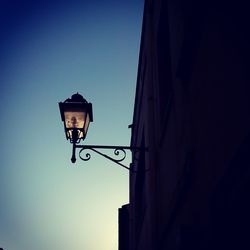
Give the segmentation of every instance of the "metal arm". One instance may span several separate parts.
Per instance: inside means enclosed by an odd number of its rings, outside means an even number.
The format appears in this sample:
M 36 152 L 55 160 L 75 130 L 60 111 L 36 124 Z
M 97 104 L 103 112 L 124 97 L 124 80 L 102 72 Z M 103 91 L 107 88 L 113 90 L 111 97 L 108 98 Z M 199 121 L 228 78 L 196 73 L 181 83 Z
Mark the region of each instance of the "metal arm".
M 147 148 L 136 147 L 124 146 L 117 146 L 97 145 L 77 145 L 73 142 L 73 148 L 71 161 L 74 163 L 76 162 L 75 152 L 76 148 L 80 148 L 79 154 L 79 158 L 84 161 L 87 161 L 91 159 L 91 154 L 89 153 L 85 153 L 85 151 L 82 157 L 81 155 L 84 150 L 90 150 L 110 160 L 124 168 L 132 172 L 136 172 L 129 167 L 121 163 L 126 157 L 126 150 L 129 150 L 133 152 L 147 151 Z M 112 157 L 96 149 L 112 149 L 113 151 L 114 157 Z

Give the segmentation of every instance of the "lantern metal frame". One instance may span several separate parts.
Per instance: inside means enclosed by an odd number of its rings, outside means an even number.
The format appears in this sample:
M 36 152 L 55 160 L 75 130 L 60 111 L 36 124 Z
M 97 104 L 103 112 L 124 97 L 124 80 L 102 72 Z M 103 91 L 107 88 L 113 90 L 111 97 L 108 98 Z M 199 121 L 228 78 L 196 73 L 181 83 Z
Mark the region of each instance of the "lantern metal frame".
M 72 97 L 67 99 L 63 102 L 60 102 L 59 105 L 60 112 L 62 121 L 63 121 L 66 138 L 67 140 L 69 139 L 71 143 L 79 143 L 81 139 L 84 140 L 86 136 L 89 125 L 89 123 L 93 121 L 92 104 L 87 102 L 78 92 L 76 94 L 72 95 Z M 83 126 L 84 127 L 75 129 L 73 128 L 67 128 L 65 118 L 65 114 L 68 110 L 72 112 L 80 112 L 85 113 L 85 114 Z M 88 115 L 89 121 L 87 124 L 86 119 Z M 82 137 L 79 137 L 79 133 L 80 135 L 82 132 Z M 70 135 L 71 132 L 71 137 Z

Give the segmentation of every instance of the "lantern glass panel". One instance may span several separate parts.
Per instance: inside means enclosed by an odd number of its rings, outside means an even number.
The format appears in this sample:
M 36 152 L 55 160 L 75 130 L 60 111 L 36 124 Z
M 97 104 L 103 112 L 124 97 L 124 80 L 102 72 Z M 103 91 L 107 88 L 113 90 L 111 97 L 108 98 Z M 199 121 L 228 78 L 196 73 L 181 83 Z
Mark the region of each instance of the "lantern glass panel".
M 71 129 L 75 128 L 79 129 L 83 129 L 85 124 L 85 117 L 86 113 L 84 112 L 72 112 L 66 111 L 64 112 L 65 120 L 65 126 L 67 129 Z
M 87 134 L 88 126 L 89 128 L 90 118 L 89 113 L 87 113 L 86 116 L 85 127 L 84 128 L 85 136 Z

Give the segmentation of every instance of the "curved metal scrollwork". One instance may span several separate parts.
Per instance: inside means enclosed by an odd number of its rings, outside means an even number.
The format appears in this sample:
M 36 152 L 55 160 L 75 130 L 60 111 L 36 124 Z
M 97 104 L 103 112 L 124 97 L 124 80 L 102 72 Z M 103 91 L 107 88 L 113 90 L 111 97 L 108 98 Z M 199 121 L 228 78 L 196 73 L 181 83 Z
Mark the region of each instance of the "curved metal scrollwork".
M 83 149 L 82 148 L 79 152 L 79 158 L 84 161 L 87 161 L 91 159 L 91 154 L 89 153 L 84 153 L 84 156 L 81 156 L 81 154 L 83 150 L 85 150 L 87 150 L 83 148 Z
M 71 159 L 73 163 L 76 161 L 75 154 L 76 147 L 80 149 L 79 154 L 79 158 L 84 161 L 87 161 L 91 159 L 91 154 L 89 151 L 92 151 L 102 156 L 127 169 L 131 171 L 132 172 L 136 172 L 136 171 L 127 166 L 122 163 L 121 162 L 125 160 L 127 156 L 126 151 L 126 150 L 130 150 L 135 152 L 145 150 L 147 149 L 142 148 L 133 147 L 125 146 L 111 146 L 91 145 L 78 145 L 74 144 L 73 147 L 72 159 Z M 111 156 L 104 153 L 98 150 L 98 149 L 105 150 L 113 150 Z M 87 152 L 85 152 L 85 150 L 90 150 Z
M 119 156 L 120 156 L 120 152 L 122 152 L 123 155 L 124 156 L 119 159 L 113 159 L 117 162 L 120 162 L 124 160 L 126 157 L 126 151 L 125 150 L 120 148 L 116 148 L 114 151 L 114 155 Z
M 91 159 L 91 155 L 92 154 L 83 152 L 86 150 L 90 150 L 112 161 L 127 169 L 131 169 L 120 162 L 125 161 L 126 155 L 127 157 L 125 149 L 117 147 L 118 148 L 112 148 L 114 149 L 113 154 L 115 157 L 107 155 L 102 152 L 99 151 L 94 148 L 88 147 L 89 146 L 84 147 L 84 145 L 79 152 L 79 158 L 84 161 L 87 161 Z

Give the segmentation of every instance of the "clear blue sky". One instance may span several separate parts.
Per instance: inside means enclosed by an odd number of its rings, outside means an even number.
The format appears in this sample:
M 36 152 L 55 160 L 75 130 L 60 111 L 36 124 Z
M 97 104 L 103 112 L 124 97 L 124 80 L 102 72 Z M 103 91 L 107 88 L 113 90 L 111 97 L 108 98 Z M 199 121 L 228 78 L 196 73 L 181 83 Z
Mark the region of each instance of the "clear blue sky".
M 143 8 L 143 0 L 128 0 L 36 1 L 17 1 L 0 2 L 0 20 L 1 24 L 0 55 L 1 134 L 0 195 L 0 246 L 7 250 L 118 250 L 118 208 L 128 202 L 128 172 L 103 158 L 92 154 L 92 161 L 86 162 L 78 160 L 74 165 L 70 162 L 71 154 L 71 146 L 65 138 L 57 102 L 63 101 L 77 91 L 93 104 L 94 121 L 90 126 L 85 144 L 117 144 L 130 145 L 130 131 L 128 127 L 132 120 Z

